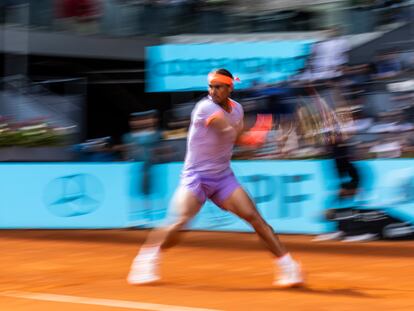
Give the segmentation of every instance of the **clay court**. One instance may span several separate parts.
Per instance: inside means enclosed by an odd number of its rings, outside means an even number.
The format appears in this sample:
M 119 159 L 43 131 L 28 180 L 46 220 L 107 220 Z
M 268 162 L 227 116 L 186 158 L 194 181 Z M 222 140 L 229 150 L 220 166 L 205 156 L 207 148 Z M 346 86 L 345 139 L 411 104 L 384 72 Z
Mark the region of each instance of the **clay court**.
M 63 230 L 59 231 L 18 230 L 1 232 L 0 245 L 2 252 L 0 259 L 2 270 L 0 281 L 0 311 L 43 310 L 94 310 L 180 310 L 187 311 L 222 310 L 414 310 L 414 280 L 413 247 L 411 241 L 385 241 L 353 244 L 340 242 L 313 243 L 310 236 L 282 235 L 282 239 L 293 253 L 302 263 L 307 275 L 307 285 L 302 288 L 282 290 L 272 287 L 273 271 L 270 256 L 253 234 L 248 233 L 186 232 L 180 245 L 164 254 L 162 268 L 163 281 L 159 284 L 136 287 L 127 284 L 125 280 L 130 263 L 146 235 L 147 231 L 129 230 Z

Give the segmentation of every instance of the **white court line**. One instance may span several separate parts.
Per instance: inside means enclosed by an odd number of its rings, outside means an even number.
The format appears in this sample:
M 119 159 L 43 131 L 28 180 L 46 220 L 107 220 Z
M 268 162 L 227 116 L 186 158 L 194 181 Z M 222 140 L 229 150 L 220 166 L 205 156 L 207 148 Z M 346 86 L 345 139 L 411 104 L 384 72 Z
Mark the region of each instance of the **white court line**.
M 196 308 L 180 306 L 169 305 L 123 300 L 104 299 L 83 297 L 66 295 L 60 295 L 44 293 L 39 293 L 20 291 L 7 291 L 5 292 L 1 292 L 0 295 L 6 297 L 20 298 L 27 299 L 44 301 L 61 302 L 78 304 L 95 305 L 110 307 L 114 307 L 131 309 L 135 309 L 157 311 L 220 311 L 222 310 L 214 309 Z

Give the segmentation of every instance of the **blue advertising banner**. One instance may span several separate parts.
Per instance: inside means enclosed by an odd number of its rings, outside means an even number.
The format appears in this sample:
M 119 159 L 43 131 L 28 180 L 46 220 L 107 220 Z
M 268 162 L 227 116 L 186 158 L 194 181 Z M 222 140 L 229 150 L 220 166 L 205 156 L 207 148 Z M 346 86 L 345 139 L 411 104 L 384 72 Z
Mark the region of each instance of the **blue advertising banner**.
M 284 81 L 304 67 L 307 58 L 310 53 L 313 41 L 309 40 L 296 41 L 292 40 L 287 41 L 265 42 L 250 42 L 199 44 L 173 44 L 149 47 L 146 51 L 146 62 L 147 80 L 146 92 L 190 91 L 203 91 L 207 89 L 207 75 L 213 68 L 226 68 L 240 78 L 240 83 L 235 84 L 235 89 L 243 89 L 251 87 L 258 83 L 271 83 Z
M 401 220 L 414 224 L 414 161 L 411 159 L 394 159 L 392 160 L 386 160 L 364 161 L 360 163 L 360 169 L 363 174 L 363 190 L 358 199 L 361 206 L 368 209 L 373 208 L 382 209 L 389 215 Z
M 127 224 L 129 198 L 127 194 L 128 186 L 130 182 L 128 172 L 128 165 L 122 164 L 73 164 L 64 163 L 60 164 L 8 164 L 0 165 L 1 202 L 0 207 L 0 228 L 121 228 Z
M 134 226 L 146 228 L 156 226 L 165 221 L 168 205 L 179 182 L 182 163 L 174 163 L 155 165 L 151 173 L 150 186 L 152 190 L 150 194 L 144 192 L 143 182 L 148 182 L 143 177 L 141 163 L 92 163 L 26 164 L 0 164 L 1 203 L 0 208 L 0 229 L 37 228 L 41 229 L 52 228 L 121 228 Z M 280 233 L 292 233 L 317 234 L 332 231 L 335 224 L 325 220 L 324 212 L 327 208 L 340 207 L 335 200 L 339 181 L 333 168 L 333 162 L 328 160 L 308 160 L 306 161 L 233 161 L 232 166 L 239 181 L 255 201 L 260 212 L 273 228 Z M 362 176 L 362 188 L 355 201 L 348 202 L 351 206 L 369 209 L 380 209 L 401 220 L 414 224 L 414 160 L 396 159 L 398 160 L 377 160 L 356 162 Z M 250 227 L 241 220 L 208 201 L 189 226 L 190 230 L 253 231 Z
M 290 161 L 232 161 L 232 167 L 238 179 L 256 203 L 259 210 L 263 216 L 277 232 L 286 233 L 318 234 L 334 230 L 335 224 L 324 219 L 325 210 L 329 208 L 354 207 L 370 209 L 381 209 L 391 216 L 404 221 L 414 224 L 414 160 L 398 160 L 380 160 L 360 161 L 356 163 L 361 175 L 361 188 L 358 196 L 353 200 L 338 202 L 336 195 L 340 182 L 334 170 L 333 161 L 328 160 Z M 199 230 L 239 231 L 253 231 L 248 225 L 233 215 L 220 209 L 212 203 L 208 201 L 200 212 L 190 224 L 188 228 Z M 164 184 L 159 185 L 159 189 L 163 189 L 163 198 L 156 203 L 152 200 L 152 208 L 154 212 L 151 217 L 143 221 L 150 227 L 158 225 L 165 221 L 166 209 L 179 181 L 182 164 L 177 163 L 163 165 L 162 174 L 164 178 L 158 180 Z
M 255 201 L 260 212 L 273 228 L 282 233 L 315 233 L 327 232 L 333 230 L 333 224 L 325 220 L 323 216 L 326 205 L 326 184 L 322 170 L 331 163 L 327 161 L 233 161 L 232 167 L 239 181 Z M 233 215 L 221 209 L 208 201 L 189 226 L 190 229 L 205 230 L 234 231 L 253 231 L 246 223 Z M 163 181 L 167 187 L 167 197 L 171 198 L 175 189 L 178 185 L 182 164 L 174 163 L 165 166 L 166 171 L 163 176 L 167 179 Z M 164 222 L 165 212 L 153 218 L 153 226 Z M 168 199 L 162 203 L 164 207 L 168 207 Z

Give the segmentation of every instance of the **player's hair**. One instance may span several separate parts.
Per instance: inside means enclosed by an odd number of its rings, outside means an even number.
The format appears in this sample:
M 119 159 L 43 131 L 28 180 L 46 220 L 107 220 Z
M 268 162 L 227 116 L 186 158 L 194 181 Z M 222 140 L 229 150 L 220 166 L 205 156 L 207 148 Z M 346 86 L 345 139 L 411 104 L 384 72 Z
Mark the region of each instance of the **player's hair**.
M 222 68 L 218 69 L 216 69 L 211 72 L 213 73 L 215 73 L 219 74 L 224 75 L 231 78 L 232 79 L 234 79 L 233 75 L 226 69 Z

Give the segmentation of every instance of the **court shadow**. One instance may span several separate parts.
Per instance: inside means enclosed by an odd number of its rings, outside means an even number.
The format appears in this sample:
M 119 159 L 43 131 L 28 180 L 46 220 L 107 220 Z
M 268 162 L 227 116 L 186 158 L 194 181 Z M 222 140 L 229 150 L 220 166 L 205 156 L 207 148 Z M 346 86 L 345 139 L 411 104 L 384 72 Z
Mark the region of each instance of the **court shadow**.
M 330 296 L 337 296 L 359 298 L 365 298 L 376 299 L 381 297 L 379 296 L 370 295 L 359 290 L 351 288 L 325 289 L 316 289 L 309 286 L 305 285 L 299 287 L 289 288 L 279 288 L 274 286 L 254 287 L 241 287 L 223 286 L 200 284 L 184 284 L 169 282 L 160 282 L 159 285 L 165 287 L 177 289 L 187 289 L 200 291 L 213 292 L 286 292 L 323 295 Z
M 304 287 L 289 289 L 285 289 L 283 290 L 306 293 L 323 295 L 332 296 L 339 296 L 365 298 L 371 298 L 376 299 L 381 297 L 377 296 L 376 296 L 365 293 L 362 291 L 356 289 L 348 288 L 326 289 L 317 289 L 305 286 L 302 286 Z

